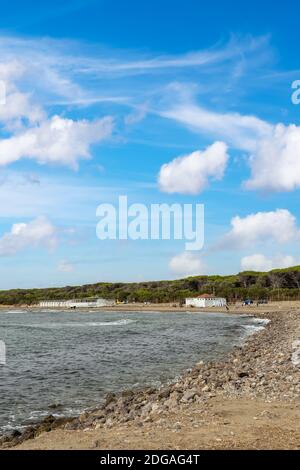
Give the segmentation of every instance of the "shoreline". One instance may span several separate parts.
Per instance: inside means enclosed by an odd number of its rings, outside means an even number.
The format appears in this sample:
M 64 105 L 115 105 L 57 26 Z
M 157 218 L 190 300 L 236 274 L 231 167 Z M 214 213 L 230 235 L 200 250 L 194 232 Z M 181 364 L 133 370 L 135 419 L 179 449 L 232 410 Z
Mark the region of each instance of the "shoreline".
M 299 311 L 295 310 L 268 312 L 266 306 L 257 314 L 251 311 L 257 317 L 271 320 L 263 330 L 254 333 L 248 337 L 242 346 L 235 347 L 222 361 L 206 363 L 200 362 L 186 372 L 176 381 L 164 385 L 158 389 L 150 388 L 135 391 L 129 390 L 114 394 L 108 394 L 105 403 L 98 408 L 74 418 L 46 418 L 38 425 L 27 430 L 21 435 L 15 435 L 1 445 L 3 449 L 15 446 L 20 449 L 67 448 L 139 448 L 140 439 L 146 432 L 161 436 L 161 443 L 157 443 L 158 448 L 164 448 L 164 433 L 171 433 L 170 439 L 178 438 L 187 415 L 194 408 L 206 417 L 208 424 L 210 416 L 216 406 L 224 408 L 225 403 L 231 403 L 233 409 L 244 401 L 252 408 L 255 407 L 253 402 L 262 403 L 265 408 L 277 402 L 283 409 L 291 405 L 300 412 L 300 365 L 293 364 L 292 359 L 297 352 L 293 346 L 300 337 L 300 320 Z M 130 445 L 121 446 L 117 437 L 131 428 L 137 436 Z M 268 416 L 271 412 L 267 410 L 265 420 L 271 420 Z M 176 415 L 177 422 L 173 423 L 172 415 Z M 143 444 L 149 449 L 149 444 L 142 439 Z M 222 448 L 219 444 L 215 442 L 216 448 Z M 288 446 L 288 441 L 284 440 L 284 445 Z
M 274 312 L 282 310 L 290 309 L 292 310 L 300 308 L 300 301 L 274 301 L 267 304 L 243 306 L 241 301 L 234 304 L 228 304 L 229 310 L 225 307 L 208 307 L 202 308 L 181 306 L 177 303 L 158 303 L 149 304 L 137 303 L 119 304 L 112 306 L 108 306 L 84 308 L 68 309 L 60 307 L 40 307 L 36 305 L 17 304 L 11 305 L 0 305 L 0 310 L 21 310 L 25 313 L 28 311 L 59 311 L 63 313 L 67 312 L 70 313 L 74 312 L 87 313 L 98 313 L 105 312 L 118 313 L 122 312 L 127 313 L 137 312 L 144 313 L 213 313 L 246 314 L 251 314 L 255 316 L 267 312 Z

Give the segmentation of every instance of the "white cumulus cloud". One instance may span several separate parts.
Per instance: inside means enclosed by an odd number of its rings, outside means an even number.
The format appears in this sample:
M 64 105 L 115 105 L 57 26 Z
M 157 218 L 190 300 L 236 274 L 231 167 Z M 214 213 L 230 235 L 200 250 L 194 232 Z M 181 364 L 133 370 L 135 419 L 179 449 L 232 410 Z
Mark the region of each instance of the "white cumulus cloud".
M 257 148 L 250 158 L 250 164 L 252 176 L 244 185 L 249 189 L 258 189 L 272 191 L 290 191 L 300 187 L 300 127 L 293 124 L 288 126 L 281 124 L 275 125 L 271 135 L 267 138 L 258 141 Z
M 295 265 L 296 263 L 295 259 L 289 255 L 280 255 L 273 257 L 267 257 L 262 254 L 254 254 L 252 255 L 246 256 L 241 259 L 241 269 L 244 271 L 268 271 L 272 269 L 279 268 L 286 268 Z
M 196 151 L 190 154 L 179 157 L 166 164 L 161 167 L 158 179 L 160 190 L 168 193 L 197 194 L 204 190 L 208 185 L 210 179 L 221 180 L 225 171 L 228 159 L 227 148 L 226 144 L 222 142 L 215 142 L 203 151 Z
M 49 249 L 53 249 L 57 243 L 57 231 L 55 226 L 45 217 L 41 216 L 27 223 L 19 223 L 13 224 L 11 230 L 3 235 L 0 239 L 0 256 L 11 256 L 17 254 L 18 252 L 30 247 L 36 247 L 43 246 Z
M 26 157 L 33 159 L 42 164 L 48 163 L 59 164 L 64 164 L 77 169 L 79 159 L 86 159 L 90 157 L 89 149 L 91 144 L 98 142 L 111 135 L 113 126 L 113 122 L 111 117 L 107 117 L 97 120 L 91 122 L 86 120 L 75 121 L 71 119 L 65 119 L 55 115 L 51 119 L 44 122 L 40 125 L 27 130 L 11 137 L 0 140 L 0 165 L 6 165 Z
M 286 125 L 279 123 L 274 125 L 255 116 L 237 113 L 215 112 L 195 104 L 191 96 L 182 98 L 182 94 L 176 99 L 180 102 L 161 112 L 161 116 L 177 121 L 195 132 L 221 139 L 232 147 L 246 153 L 248 158 L 248 162 L 251 172 L 251 177 L 245 182 L 245 187 L 250 190 L 259 190 L 272 192 L 279 191 L 291 191 L 300 187 L 300 127 L 294 124 Z
M 201 258 L 193 253 L 185 251 L 175 256 L 170 260 L 169 267 L 172 272 L 177 275 L 183 276 L 198 275 L 203 274 L 205 270 L 205 266 Z
M 265 242 L 269 240 L 281 243 L 286 243 L 299 237 L 299 229 L 296 223 L 296 219 L 287 209 L 276 209 L 278 210 L 267 212 L 259 212 L 242 217 L 236 216 L 231 219 L 231 230 L 225 234 L 223 240 L 219 243 L 220 247 L 229 248 L 233 249 L 238 248 L 248 247 L 260 242 Z

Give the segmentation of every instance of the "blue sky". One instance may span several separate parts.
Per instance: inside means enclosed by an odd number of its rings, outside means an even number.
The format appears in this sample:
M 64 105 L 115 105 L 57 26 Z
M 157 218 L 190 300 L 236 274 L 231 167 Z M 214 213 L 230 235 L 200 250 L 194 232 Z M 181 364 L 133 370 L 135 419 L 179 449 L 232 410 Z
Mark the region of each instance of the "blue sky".
M 169 0 L 148 2 L 128 1 L 60 1 L 32 2 L 11 1 L 1 8 L 0 53 L 0 79 L 6 88 L 6 102 L 0 105 L 0 288 L 36 287 L 109 281 L 136 281 L 173 278 L 196 274 L 237 272 L 243 269 L 265 270 L 299 263 L 300 216 L 298 204 L 300 181 L 300 107 L 292 103 L 292 83 L 300 78 L 299 50 L 300 38 L 298 23 L 300 8 L 294 1 L 256 1 L 239 6 L 237 0 L 209 2 Z M 201 252 L 185 252 L 184 241 L 116 240 L 99 241 L 96 236 L 96 208 L 101 203 L 115 203 L 121 194 L 126 194 L 131 203 L 200 203 L 205 205 L 205 243 Z

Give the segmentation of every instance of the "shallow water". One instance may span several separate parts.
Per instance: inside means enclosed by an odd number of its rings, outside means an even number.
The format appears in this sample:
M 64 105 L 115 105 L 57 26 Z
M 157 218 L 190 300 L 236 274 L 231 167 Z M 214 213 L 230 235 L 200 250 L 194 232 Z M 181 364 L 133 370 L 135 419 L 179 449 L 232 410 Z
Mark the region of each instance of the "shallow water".
M 99 405 L 107 392 L 148 385 L 158 385 L 174 378 L 196 362 L 202 360 L 206 361 L 220 358 L 235 345 L 240 344 L 246 336 L 262 326 L 257 319 L 226 314 L 206 313 L 95 312 L 45 311 L 24 312 L 20 310 L 0 312 L 0 340 L 5 341 L 7 353 L 6 365 L 0 365 L 0 431 L 30 424 L 50 413 L 57 415 L 74 415 L 87 408 Z M 53 410 L 52 404 L 60 405 Z

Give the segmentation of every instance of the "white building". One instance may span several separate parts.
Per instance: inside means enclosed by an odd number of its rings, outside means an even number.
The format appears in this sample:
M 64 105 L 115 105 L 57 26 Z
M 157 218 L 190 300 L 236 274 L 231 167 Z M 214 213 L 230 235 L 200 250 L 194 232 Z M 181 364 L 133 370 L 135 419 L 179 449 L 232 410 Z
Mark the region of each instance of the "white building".
M 109 300 L 101 298 L 97 298 L 95 299 L 79 299 L 60 301 L 47 300 L 39 302 L 39 306 L 43 308 L 90 308 L 110 306 L 116 305 L 114 300 Z
M 185 301 L 185 305 L 191 307 L 197 307 L 201 308 L 210 307 L 221 307 L 226 306 L 227 302 L 225 298 L 219 297 L 214 296 L 209 294 L 203 294 L 201 295 L 196 297 L 190 298 L 186 298 Z

